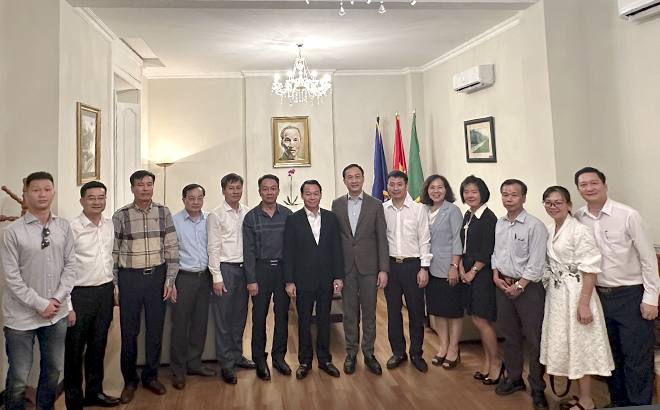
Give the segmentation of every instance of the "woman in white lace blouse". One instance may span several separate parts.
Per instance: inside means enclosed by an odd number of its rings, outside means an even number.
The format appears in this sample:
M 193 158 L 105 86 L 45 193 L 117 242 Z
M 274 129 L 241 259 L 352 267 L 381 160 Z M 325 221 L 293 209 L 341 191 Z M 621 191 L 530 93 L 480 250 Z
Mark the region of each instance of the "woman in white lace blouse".
M 547 374 L 558 376 L 564 376 L 579 383 L 580 396 L 559 404 L 560 408 L 575 410 L 595 409 L 591 396 L 590 375 L 610 376 L 614 366 L 601 304 L 595 290 L 596 274 L 600 273 L 601 256 L 589 228 L 577 221 L 570 213 L 572 205 L 569 192 L 563 187 L 554 186 L 547 189 L 543 195 L 543 201 L 547 212 L 555 221 L 548 226 L 547 264 L 543 280 L 546 290 L 545 310 L 542 334 L 540 362 L 546 365 Z

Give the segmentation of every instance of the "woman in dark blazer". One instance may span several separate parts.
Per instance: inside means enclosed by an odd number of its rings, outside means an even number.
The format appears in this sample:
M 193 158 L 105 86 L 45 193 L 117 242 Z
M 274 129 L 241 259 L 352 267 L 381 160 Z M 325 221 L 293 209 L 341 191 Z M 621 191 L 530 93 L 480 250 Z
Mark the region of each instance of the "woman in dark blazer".
M 497 320 L 496 287 L 492 279 L 491 258 L 493 252 L 495 240 L 495 227 L 498 219 L 486 204 L 490 196 L 490 192 L 483 180 L 472 175 L 466 178 L 461 184 L 460 191 L 462 202 L 469 206 L 469 210 L 465 213 L 461 233 L 461 239 L 463 246 L 463 255 L 459 268 L 459 273 L 464 289 L 464 297 L 467 313 L 472 316 L 473 322 L 480 332 L 485 352 L 485 360 L 481 371 L 474 374 L 475 379 L 482 380 L 484 384 L 491 385 L 498 383 L 504 369 L 503 362 L 498 350 L 496 333 L 493 324 Z
M 440 366 L 447 370 L 455 368 L 460 360 L 460 352 L 458 346 L 459 339 L 461 334 L 464 312 L 462 304 L 462 286 L 455 286 L 459 283 L 458 268 L 462 253 L 462 246 L 460 236 L 460 230 L 462 226 L 462 215 L 460 209 L 454 204 L 455 198 L 452 189 L 445 177 L 436 174 L 428 177 L 422 187 L 420 198 L 422 203 L 426 205 L 429 216 L 432 258 L 429 271 L 429 284 L 425 287 L 427 311 L 434 322 L 434 326 L 440 341 L 440 349 L 432 361 L 433 365 Z

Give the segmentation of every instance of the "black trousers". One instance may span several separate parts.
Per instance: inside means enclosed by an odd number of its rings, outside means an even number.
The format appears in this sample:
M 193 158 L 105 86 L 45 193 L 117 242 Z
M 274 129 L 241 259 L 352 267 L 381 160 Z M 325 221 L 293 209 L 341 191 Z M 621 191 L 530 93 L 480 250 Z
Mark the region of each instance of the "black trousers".
M 71 293 L 72 304 L 76 315 L 76 324 L 67 330 L 65 345 L 64 380 L 65 402 L 68 410 L 83 410 L 83 392 L 82 388 L 83 376 L 83 356 L 84 358 L 85 388 L 85 396 L 91 397 L 103 392 L 104 360 L 108 331 L 113 317 L 114 295 L 114 286 L 111 281 L 100 286 L 84 287 L 74 287 Z
M 328 363 L 332 361 L 332 357 L 330 353 L 330 312 L 333 296 L 333 289 L 324 289 L 319 287 L 316 291 L 303 291 L 297 290 L 296 304 L 299 320 L 298 326 L 299 340 L 299 351 L 298 358 L 300 364 L 311 364 L 313 357 L 311 326 L 313 309 L 316 303 L 317 332 L 316 345 L 318 363 Z
M 256 278 L 259 290 L 257 295 L 252 297 L 253 308 L 252 313 L 252 340 L 251 344 L 252 354 L 252 360 L 257 361 L 265 358 L 266 336 L 266 321 L 272 295 L 274 304 L 273 308 L 275 317 L 275 321 L 272 352 L 272 357 L 283 358 L 287 351 L 288 327 L 288 314 L 290 299 L 285 290 L 285 285 L 283 277 L 283 268 L 281 263 L 274 265 L 258 261 L 256 267 Z
M 650 405 L 652 400 L 654 375 L 654 358 L 653 354 L 654 340 L 654 323 L 641 317 L 640 306 L 644 292 L 643 285 L 614 288 L 597 288 L 603 309 L 615 367 L 611 377 L 607 379 L 611 402 L 621 406 L 627 406 Z
M 390 259 L 390 272 L 387 285 L 384 290 L 387 303 L 388 325 L 388 338 L 394 355 L 400 356 L 405 354 L 406 344 L 403 331 L 402 302 L 402 296 L 405 296 L 409 319 L 410 348 L 408 353 L 412 356 L 421 356 L 424 334 L 425 307 L 424 302 L 424 289 L 417 286 L 417 275 L 421 267 L 419 259 L 410 259 L 398 264 Z
M 140 331 L 141 316 L 144 307 L 146 332 L 145 345 L 146 360 L 141 377 L 143 383 L 147 383 L 157 378 L 158 371 L 160 364 L 163 330 L 166 307 L 166 302 L 162 300 L 166 274 L 166 264 L 155 267 L 151 274 L 145 275 L 138 270 L 120 268 L 118 274 L 121 335 L 122 342 L 121 349 L 121 370 L 126 384 L 136 385 L 139 381 L 136 364 L 137 358 L 137 338 Z
M 171 305 L 170 367 L 174 375 L 185 377 L 187 370 L 199 371 L 202 366 L 201 358 L 203 353 L 207 334 L 210 296 L 212 289 L 212 278 L 209 271 L 205 270 L 200 276 L 193 276 L 180 271 L 176 278 L 177 302 Z
M 530 282 L 526 287 L 524 292 L 519 295 L 514 299 L 509 299 L 501 289 L 497 289 L 498 324 L 501 332 L 505 339 L 504 344 L 504 358 L 509 380 L 522 380 L 522 376 L 524 360 L 524 339 L 528 342 L 529 371 L 528 380 L 532 390 L 544 390 L 546 386 L 544 379 L 545 367 L 539 362 L 542 327 L 544 317 L 545 291 L 541 282 Z

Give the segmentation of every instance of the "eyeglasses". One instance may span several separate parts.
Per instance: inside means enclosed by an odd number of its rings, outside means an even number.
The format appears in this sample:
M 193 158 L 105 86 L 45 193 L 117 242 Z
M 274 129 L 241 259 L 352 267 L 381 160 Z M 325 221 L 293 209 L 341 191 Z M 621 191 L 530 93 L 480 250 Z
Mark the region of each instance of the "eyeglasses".
M 544 201 L 543 203 L 546 209 L 547 208 L 551 208 L 553 207 L 558 208 L 565 204 L 567 202 L 563 201 Z
M 47 237 L 50 235 L 50 231 L 49 228 L 45 227 L 44 227 L 42 231 L 42 236 L 41 249 L 43 249 L 49 246 L 51 243 L 50 239 Z

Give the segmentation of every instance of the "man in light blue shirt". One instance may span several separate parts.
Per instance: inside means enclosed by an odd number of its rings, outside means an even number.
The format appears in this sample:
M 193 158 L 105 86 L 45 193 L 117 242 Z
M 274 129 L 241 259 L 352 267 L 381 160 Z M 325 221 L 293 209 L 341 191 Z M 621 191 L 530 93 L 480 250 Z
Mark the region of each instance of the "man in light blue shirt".
M 527 186 L 520 180 L 510 179 L 503 182 L 500 189 L 503 204 L 508 214 L 498 219 L 495 232 L 495 246 L 491 261 L 493 272 L 493 280 L 498 288 L 497 295 L 498 318 L 501 334 L 505 337 L 504 352 L 508 378 L 500 381 L 496 388 L 497 395 L 507 395 L 526 388 L 522 376 L 524 357 L 523 339 L 529 342 L 529 374 L 528 379 L 532 392 L 533 407 L 538 410 L 548 409 L 548 403 L 545 395 L 544 366 L 539 362 L 542 324 L 544 316 L 545 291 L 541 282 L 545 260 L 548 231 L 542 222 L 525 211 L 523 207 L 526 200 Z
M 179 390 L 185 388 L 185 375 L 199 375 L 209 377 L 215 376 L 215 371 L 203 366 L 201 359 L 206 339 L 209 305 L 212 284 L 211 275 L 208 268 L 207 237 L 207 212 L 202 211 L 205 192 L 204 188 L 196 183 L 185 186 L 182 192 L 184 209 L 172 216 L 176 231 L 179 248 L 180 266 L 176 281 L 177 301 L 172 306 L 171 317 L 172 323 L 170 363 L 173 374 L 173 387 Z

